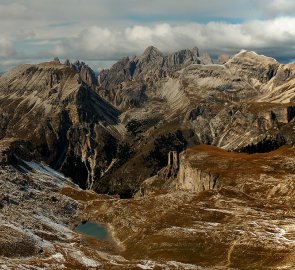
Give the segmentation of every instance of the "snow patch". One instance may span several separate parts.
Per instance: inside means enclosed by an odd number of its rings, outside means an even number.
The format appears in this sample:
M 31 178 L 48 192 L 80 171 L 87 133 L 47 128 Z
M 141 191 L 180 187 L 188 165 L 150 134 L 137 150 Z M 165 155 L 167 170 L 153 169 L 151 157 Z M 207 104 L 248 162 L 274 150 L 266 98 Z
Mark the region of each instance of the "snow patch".
M 36 218 L 44 224 L 45 224 L 53 229 L 58 232 L 60 232 L 68 238 L 70 238 L 72 235 L 72 231 L 64 225 L 53 222 L 52 220 L 42 215 L 35 215 Z
M 45 165 L 37 163 L 33 161 L 27 162 L 29 161 L 23 161 L 26 165 L 36 172 L 39 173 L 44 174 L 48 176 L 52 177 L 57 180 L 60 180 L 56 183 L 60 186 L 64 186 L 64 182 L 69 182 L 69 180 L 62 174 Z M 25 170 L 25 168 L 21 167 L 21 168 Z
M 204 208 L 204 210 L 208 211 L 217 212 L 229 214 L 232 214 L 234 212 L 223 209 L 208 208 Z
M 102 265 L 98 262 L 85 256 L 81 251 L 76 251 L 71 253 L 71 257 L 72 257 L 82 264 L 86 266 L 87 267 L 98 267 Z
M 192 270 L 196 270 L 196 266 L 191 264 L 187 264 L 174 261 L 170 261 L 166 263 L 170 266 L 176 267 L 178 269 Z
M 52 258 L 58 261 L 59 262 L 64 262 L 65 260 L 64 256 L 62 255 L 64 254 L 58 253 L 55 254 L 54 255 L 53 253 Z
M 137 264 L 137 265 L 139 268 L 147 270 L 154 269 L 155 265 L 155 262 L 147 260 L 148 261 L 142 261 L 141 264 Z
M 285 237 L 286 233 L 287 232 L 283 229 L 278 227 L 276 227 L 276 231 L 277 231 L 274 235 L 277 240 L 280 241 L 280 240 L 287 243 L 291 244 L 295 244 L 295 240 L 291 240 Z

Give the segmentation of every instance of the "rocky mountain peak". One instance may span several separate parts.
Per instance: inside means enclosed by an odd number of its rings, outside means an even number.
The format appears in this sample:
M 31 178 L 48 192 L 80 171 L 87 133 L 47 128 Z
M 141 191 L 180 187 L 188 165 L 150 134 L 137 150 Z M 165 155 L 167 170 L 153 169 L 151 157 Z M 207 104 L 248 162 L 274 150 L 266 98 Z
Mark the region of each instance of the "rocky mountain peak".
M 163 55 L 162 52 L 155 47 L 154 46 L 151 46 L 147 47 L 144 51 L 144 52 L 141 57 L 143 58 L 154 57 L 162 56 Z
M 66 59 L 64 63 L 64 65 L 69 66 L 70 66 L 71 63 L 70 63 L 69 59 Z
M 276 60 L 270 57 L 263 56 L 251 51 L 242 50 L 231 58 L 225 64 L 226 66 L 231 68 L 235 74 L 239 74 L 240 77 L 247 78 L 251 78 L 256 80 L 260 84 L 264 84 L 268 82 L 275 76 L 280 65 Z
M 213 63 L 211 56 L 207 53 L 203 53 L 199 58 L 202 64 L 207 65 L 212 65 Z
M 81 62 L 78 60 L 77 59 L 74 63 L 70 63 L 69 59 L 66 59 L 64 65 L 65 65 L 69 67 L 74 71 L 78 72 L 80 75 L 82 80 L 90 87 L 94 88 L 97 86 L 98 82 L 97 77 L 94 72 L 88 65 L 83 62 Z
M 60 61 L 58 57 L 55 57 L 53 61 L 59 63 L 60 63 Z
M 134 59 L 134 61 L 139 68 L 140 69 L 146 70 L 146 68 L 151 69 L 152 67 L 154 68 L 158 68 L 163 64 L 164 56 L 156 47 L 152 46 L 151 46 L 147 48 L 142 55 Z
M 167 58 L 166 63 L 167 61 L 167 66 L 172 69 L 179 69 L 179 66 L 184 64 L 191 63 L 200 63 L 200 62 L 198 58 L 199 57 L 198 50 L 195 49 L 195 50 L 184 49 L 168 55 Z
M 200 57 L 199 49 L 196 47 L 195 46 L 192 50 L 193 55 L 196 57 Z
M 49 62 L 36 65 L 22 65 L 10 71 L 0 78 L 0 98 L 1 102 L 0 115 L 0 139 L 7 137 L 11 137 L 31 141 L 39 154 L 46 162 L 54 167 L 62 170 L 83 187 L 87 187 L 87 181 L 90 181 L 90 168 L 86 167 L 78 153 L 84 153 L 85 159 L 92 155 L 94 151 L 93 148 L 95 143 L 89 139 L 91 133 L 91 137 L 95 136 L 94 127 L 100 123 L 107 125 L 113 124 L 117 122 L 118 112 L 113 106 L 107 103 L 90 87 L 81 79 L 81 75 L 72 68 L 65 65 L 54 62 Z M 72 175 L 73 171 L 71 165 L 74 161 L 77 171 Z M 83 64 L 80 71 L 83 72 Z M 103 127 L 101 133 L 105 132 Z
M 220 54 L 216 62 L 216 64 L 222 65 L 226 63 L 226 62 L 230 60 L 231 56 L 227 54 L 223 53 L 221 54 Z
M 191 49 L 193 50 L 186 49 L 165 55 L 156 48 L 151 46 L 146 49 L 142 55 L 132 58 L 126 57 L 122 59 L 108 70 L 103 70 L 100 74 L 100 94 L 102 95 L 113 104 L 121 109 L 123 109 L 135 106 L 140 106 L 147 100 L 147 96 L 146 92 L 155 89 L 157 82 L 164 78 L 167 78 L 171 76 L 176 72 L 191 64 L 196 63 L 200 64 L 198 48 Z
M 237 59 L 240 61 L 250 61 L 250 60 L 254 62 L 263 63 L 275 64 L 279 64 L 277 60 L 271 57 L 268 57 L 264 55 L 258 54 L 257 53 L 253 51 L 242 50 L 236 54 L 232 57 L 233 61 L 237 61 Z

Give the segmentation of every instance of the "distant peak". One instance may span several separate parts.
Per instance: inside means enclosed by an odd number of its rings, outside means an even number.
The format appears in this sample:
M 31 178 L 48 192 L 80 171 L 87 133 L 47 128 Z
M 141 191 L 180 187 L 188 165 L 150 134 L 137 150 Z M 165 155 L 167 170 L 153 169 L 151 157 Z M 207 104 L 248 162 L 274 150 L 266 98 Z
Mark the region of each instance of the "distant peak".
M 232 58 L 231 56 L 225 53 L 221 53 L 223 54 L 220 54 L 216 62 L 216 64 L 221 65 L 223 65 L 227 62 Z
M 70 66 L 71 63 L 70 63 L 69 59 L 66 59 L 64 63 L 64 65 L 69 66 Z
M 53 61 L 59 63 L 60 63 L 60 61 L 58 57 L 55 57 Z
M 197 57 L 199 57 L 200 56 L 198 47 L 194 47 L 192 50 L 192 53 Z
M 279 62 L 275 59 L 271 57 L 265 56 L 266 55 L 259 54 L 254 51 L 249 51 L 244 49 L 242 50 L 235 55 L 234 54 L 233 58 L 242 57 L 248 57 L 246 56 L 253 58 L 258 58 L 263 59 L 274 62 L 278 63 Z
M 153 55 L 157 54 L 158 55 L 162 55 L 162 54 L 157 48 L 153 46 L 150 46 L 146 48 L 143 54 L 144 56 L 147 55 Z

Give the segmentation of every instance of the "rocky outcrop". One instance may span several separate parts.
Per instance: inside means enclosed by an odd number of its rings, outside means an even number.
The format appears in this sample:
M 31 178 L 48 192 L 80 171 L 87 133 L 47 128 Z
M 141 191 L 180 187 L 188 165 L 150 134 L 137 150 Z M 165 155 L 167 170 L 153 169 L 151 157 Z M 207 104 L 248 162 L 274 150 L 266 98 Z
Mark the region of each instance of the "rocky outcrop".
M 181 190 L 185 190 L 199 193 L 200 192 L 210 190 L 218 190 L 221 186 L 221 185 L 218 173 L 210 172 L 210 168 L 203 170 L 196 167 L 191 163 L 191 156 L 189 160 L 185 157 L 186 153 L 180 155 L 180 160 L 179 171 L 177 181 L 177 188 Z
M 178 151 L 170 151 L 168 154 L 168 162 L 167 166 L 162 169 L 158 172 L 158 176 L 165 179 L 172 178 L 176 178 L 178 173 L 179 167 L 179 154 L 176 152 Z
M 82 80 L 90 87 L 94 88 L 97 86 L 98 82 L 97 77 L 92 69 L 87 65 L 83 62 L 81 62 L 77 60 L 76 62 L 72 63 L 67 59 L 66 59 L 64 64 L 80 74 Z
M 170 151 L 168 154 L 168 162 L 167 166 L 158 171 L 157 175 L 154 176 L 144 181 L 140 186 L 139 191 L 135 194 L 135 198 L 151 196 L 152 195 L 164 193 L 175 190 L 176 188 L 176 181 L 179 170 L 179 155 L 177 151 Z
M 16 165 L 20 159 L 25 161 L 29 161 L 33 159 L 37 160 L 41 158 L 38 155 L 34 150 L 31 143 L 27 141 L 23 141 L 11 138 L 9 139 L 4 139 L 0 140 L 0 166 Z
M 219 56 L 217 60 L 216 59 L 216 64 L 221 65 L 223 65 L 230 60 L 231 56 L 227 54 L 223 54 L 219 55 Z
M 207 53 L 203 53 L 199 58 L 202 64 L 207 65 L 212 65 L 213 63 L 211 56 Z
M 60 64 L 60 61 L 58 57 L 56 57 L 52 60 L 55 62 Z

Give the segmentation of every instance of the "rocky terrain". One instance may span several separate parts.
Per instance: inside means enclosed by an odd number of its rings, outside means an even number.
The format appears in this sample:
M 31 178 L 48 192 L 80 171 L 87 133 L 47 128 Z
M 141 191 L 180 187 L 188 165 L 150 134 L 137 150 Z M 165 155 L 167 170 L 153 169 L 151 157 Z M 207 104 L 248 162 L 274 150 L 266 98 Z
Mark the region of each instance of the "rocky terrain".
M 124 59 L 105 72 L 100 77 L 101 84 L 98 88 L 98 93 L 107 99 L 110 103 L 121 111 L 119 119 L 126 128 L 125 141 L 132 146 L 133 152 L 130 159 L 118 168 L 111 169 L 94 185 L 97 190 L 101 189 L 101 183 L 112 182 L 115 189 L 115 184 L 119 186 L 121 176 L 126 182 L 138 183 L 147 178 L 156 174 L 160 169 L 166 165 L 168 152 L 174 150 L 180 152 L 190 146 L 198 144 L 208 144 L 217 146 L 227 150 L 252 153 L 271 151 L 285 144 L 294 145 L 293 129 L 294 105 L 293 101 L 294 93 L 293 89 L 294 81 L 293 68 L 292 64 L 282 65 L 275 60 L 264 56 L 260 56 L 253 52 L 241 51 L 223 65 L 206 65 L 200 64 L 198 58 L 192 65 L 190 58 L 185 63 L 180 70 L 163 78 L 143 70 L 140 60 L 135 60 L 134 76 L 131 80 L 129 76 L 124 77 L 119 72 L 127 69 L 133 60 Z M 167 69 L 166 59 L 170 57 L 165 55 L 164 60 L 157 58 L 151 63 L 146 60 L 146 69 L 149 70 L 153 65 L 152 71 L 161 74 Z M 141 58 L 146 57 L 146 53 L 155 50 L 151 48 L 146 50 Z M 187 55 L 192 55 L 183 51 L 182 60 Z M 119 101 L 113 93 L 124 99 Z M 131 102 L 129 96 L 134 102 L 135 98 L 139 103 Z M 130 97 L 129 88 L 133 91 Z M 156 50 L 158 56 L 162 54 Z M 180 54 L 175 54 L 173 59 Z
M 186 176 L 180 174 L 175 179 L 178 189 L 172 190 L 135 199 L 122 200 L 117 197 L 96 194 L 91 191 L 84 191 L 62 175 L 43 164 L 18 158 L 18 154 L 29 152 L 24 143 L 4 140 L 1 144 L 1 224 L 1 252 L 0 263 L 1 269 L 236 269 L 293 269 L 295 264 L 295 248 L 294 207 L 295 186 L 293 181 L 295 156 L 294 147 L 284 147 L 273 152 L 256 154 L 233 153 L 211 146 L 197 146 L 184 152 L 180 160 L 180 171 L 186 168 Z M 77 234 L 73 229 L 79 221 L 88 219 L 103 224 L 107 224 L 112 240 L 104 241 Z M 208 175 L 215 175 L 218 185 L 213 186 L 207 185 Z M 201 185 L 205 189 L 197 190 Z
M 0 76 L 0 182 L 1 186 L 0 209 L 1 220 L 0 265 L 3 269 L 294 269 L 295 264 L 294 167 L 295 68 L 293 64 L 280 64 L 274 59 L 248 51 L 242 51 L 233 56 L 221 55 L 215 65 L 208 53 L 200 54 L 197 48 L 166 54 L 153 47 L 148 47 L 141 56 L 123 58 L 109 69 L 101 71 L 98 78 L 84 62 L 63 63 L 57 60 L 36 65 L 22 65 Z M 91 220 L 107 226 L 111 237 L 108 242 L 77 234 L 74 229 L 81 220 Z
M 22 141 L 3 139 L 0 144 L 0 232 L 0 269 L 143 269 L 213 269 L 209 267 L 199 267 L 194 264 L 175 260 L 172 255 L 170 260 L 163 258 L 154 259 L 146 253 L 139 257 L 125 253 L 129 246 L 123 243 L 121 236 L 125 235 L 125 227 L 119 228 L 117 219 L 112 221 L 108 216 L 120 211 L 122 201 L 117 197 L 96 194 L 92 191 L 86 191 L 81 189 L 68 178 L 44 164 L 33 161 L 34 157 L 29 145 Z M 110 235 L 108 241 L 95 239 L 75 232 L 74 228 L 80 221 L 90 219 L 107 225 Z M 104 207 L 111 204 L 119 205 L 108 209 Z M 133 203 L 132 199 L 126 201 L 126 203 Z M 227 269 L 223 266 L 214 269 Z M 147 202 L 143 201 L 144 206 L 148 207 Z M 124 226 L 129 222 L 126 218 Z M 136 238 L 136 233 L 131 234 Z M 139 215 L 143 214 L 140 210 Z
M 41 160 L 70 177 L 83 188 L 92 188 L 101 193 L 118 194 L 122 197 L 132 197 L 138 190 L 141 183 L 146 179 L 154 175 L 167 164 L 167 153 L 174 150 L 180 152 L 190 146 L 198 144 L 210 144 L 229 150 L 244 152 L 260 152 L 272 150 L 286 144 L 292 145 L 294 140 L 292 135 L 295 110 L 292 102 L 294 95 L 292 88 L 294 81 L 292 64 L 282 65 L 272 58 L 257 55 L 253 52 L 242 51 L 228 60 L 224 65 L 204 64 L 209 62 L 207 54 L 200 55 L 198 49 L 184 50 L 168 55 L 162 53 L 153 47 L 148 47 L 141 56 L 122 59 L 110 69 L 101 71 L 98 82 L 93 78 L 94 74 L 86 64 L 78 62 L 61 64 L 58 59 L 54 61 L 37 65 L 22 65 L 3 75 L 0 80 L 0 138 L 18 138 L 32 142 Z

